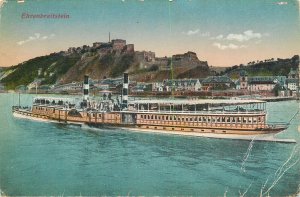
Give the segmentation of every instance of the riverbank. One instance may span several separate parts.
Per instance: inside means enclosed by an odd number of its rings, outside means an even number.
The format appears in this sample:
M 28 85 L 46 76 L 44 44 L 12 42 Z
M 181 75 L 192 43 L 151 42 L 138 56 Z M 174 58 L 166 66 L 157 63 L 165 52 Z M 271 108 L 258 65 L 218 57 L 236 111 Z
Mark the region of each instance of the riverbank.
M 268 102 L 273 102 L 286 101 L 293 100 L 297 100 L 297 98 L 295 97 L 266 97 L 264 98 L 259 98 L 256 100 L 260 100 Z

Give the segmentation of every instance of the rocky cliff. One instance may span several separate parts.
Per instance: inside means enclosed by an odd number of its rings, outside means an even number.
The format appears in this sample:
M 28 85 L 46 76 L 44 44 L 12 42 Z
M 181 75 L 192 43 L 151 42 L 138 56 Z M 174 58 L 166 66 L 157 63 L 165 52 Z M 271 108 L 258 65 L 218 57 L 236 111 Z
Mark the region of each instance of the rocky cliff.
M 151 52 L 151 56 L 141 56 L 141 52 L 134 51 L 134 45 L 126 45 L 126 41 L 122 40 L 116 40 L 119 42 L 113 43 L 95 43 L 92 47 L 85 45 L 81 47 L 70 47 L 67 51 L 63 51 L 44 56 L 37 57 L 5 70 L 6 75 L 2 72 L 2 78 L 0 82 L 4 84 L 9 89 L 14 89 L 21 85 L 27 85 L 32 82 L 37 78 L 42 80 L 42 84 L 48 84 L 48 85 L 60 83 L 60 84 L 69 83 L 75 81 L 82 81 L 84 75 L 88 75 L 93 79 L 101 79 L 109 77 L 117 77 L 121 76 L 123 72 L 129 72 L 130 76 L 133 80 L 144 81 L 160 81 L 164 79 L 173 77 L 176 78 L 195 78 L 206 77 L 209 73 L 207 62 L 199 60 L 196 54 L 191 51 L 181 55 L 174 55 L 173 57 L 155 58 L 155 54 Z

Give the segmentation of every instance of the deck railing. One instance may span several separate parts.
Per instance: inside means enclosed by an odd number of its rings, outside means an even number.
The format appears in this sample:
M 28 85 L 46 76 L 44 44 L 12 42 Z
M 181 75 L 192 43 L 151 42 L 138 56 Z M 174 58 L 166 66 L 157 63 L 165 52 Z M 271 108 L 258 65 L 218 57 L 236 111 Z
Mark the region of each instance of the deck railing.
M 267 113 L 263 110 L 249 111 L 216 111 L 212 110 L 206 111 L 177 111 L 159 110 L 134 110 L 130 111 L 127 112 L 131 112 L 148 113 L 166 114 L 201 114 L 229 114 L 227 115 L 234 114 L 263 114 Z
M 273 129 L 280 128 L 288 128 L 289 124 L 290 123 L 282 122 L 267 122 L 267 126 L 270 128 L 275 128 Z

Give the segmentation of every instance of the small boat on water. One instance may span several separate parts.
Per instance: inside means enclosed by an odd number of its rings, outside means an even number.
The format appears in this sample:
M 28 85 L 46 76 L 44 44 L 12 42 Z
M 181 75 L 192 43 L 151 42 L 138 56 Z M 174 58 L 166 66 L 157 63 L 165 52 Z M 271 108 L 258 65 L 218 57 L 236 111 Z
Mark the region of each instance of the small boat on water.
M 70 98 L 38 97 L 34 99 L 32 107 L 26 108 L 19 106 L 12 106 L 13 114 L 17 117 L 37 119 L 48 121 L 62 122 L 69 124 L 87 125 L 93 127 L 119 127 L 148 132 L 158 132 L 200 136 L 228 138 L 234 138 L 238 137 L 242 139 L 246 136 L 250 137 L 263 136 L 272 136 L 288 128 L 288 124 L 276 123 L 267 123 L 267 119 L 266 102 L 257 100 L 233 100 L 227 99 L 219 100 L 199 99 L 195 100 L 185 99 L 166 99 L 128 100 L 128 74 L 124 73 L 123 89 L 121 99 L 113 99 L 109 96 L 99 101 L 95 100 L 89 98 L 89 78 L 85 75 L 83 89 L 83 99 L 78 99 Z

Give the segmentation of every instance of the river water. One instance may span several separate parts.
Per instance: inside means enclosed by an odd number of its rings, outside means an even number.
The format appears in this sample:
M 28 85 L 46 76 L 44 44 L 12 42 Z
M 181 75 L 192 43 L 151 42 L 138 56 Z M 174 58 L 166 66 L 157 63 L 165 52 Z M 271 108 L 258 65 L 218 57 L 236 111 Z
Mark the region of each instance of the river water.
M 245 194 L 245 196 L 259 196 L 261 192 L 273 196 L 284 196 L 296 194 L 299 189 L 300 181 L 300 164 L 299 160 L 300 150 L 299 114 L 292 120 L 288 130 L 277 136 L 281 138 L 292 138 L 296 140 L 297 144 L 287 144 L 271 142 L 262 142 L 194 137 L 161 134 L 141 133 L 116 129 L 104 130 L 67 126 L 62 124 L 39 122 L 14 118 L 11 113 L 11 106 L 18 103 L 18 96 L 14 94 L 0 94 L 0 188 L 5 194 L 14 196 L 53 195 L 147 195 L 169 196 L 174 195 L 215 196 L 237 196 Z M 299 109 L 299 104 L 295 101 L 267 103 L 268 119 L 272 121 L 288 122 Z M 33 95 L 22 95 L 20 103 L 30 105 Z

